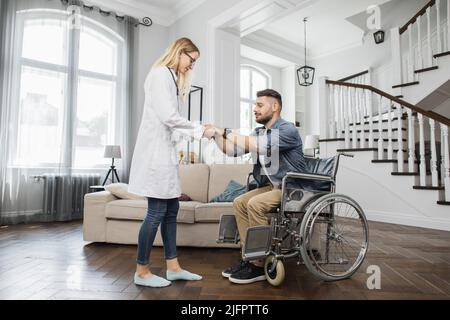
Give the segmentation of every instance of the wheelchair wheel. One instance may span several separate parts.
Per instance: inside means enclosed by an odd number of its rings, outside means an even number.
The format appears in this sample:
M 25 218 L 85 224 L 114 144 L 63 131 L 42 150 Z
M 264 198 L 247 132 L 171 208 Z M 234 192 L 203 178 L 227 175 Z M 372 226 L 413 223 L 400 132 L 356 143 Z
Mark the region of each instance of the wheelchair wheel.
M 360 206 L 352 199 L 346 195 L 332 193 L 321 197 L 314 202 L 308 209 L 302 222 L 300 228 L 300 234 L 303 240 L 300 249 L 303 260 L 308 270 L 321 279 L 327 281 L 331 281 L 345 279 L 350 277 L 355 273 L 362 263 L 365 257 L 368 247 L 368 224 L 364 213 Z
M 273 271 L 271 272 L 272 267 L 276 260 L 274 256 L 268 256 L 265 260 L 264 269 L 267 281 L 272 285 L 274 286 L 278 286 L 282 284 L 285 278 L 285 271 L 283 263 L 281 260 L 277 260 L 276 265 Z

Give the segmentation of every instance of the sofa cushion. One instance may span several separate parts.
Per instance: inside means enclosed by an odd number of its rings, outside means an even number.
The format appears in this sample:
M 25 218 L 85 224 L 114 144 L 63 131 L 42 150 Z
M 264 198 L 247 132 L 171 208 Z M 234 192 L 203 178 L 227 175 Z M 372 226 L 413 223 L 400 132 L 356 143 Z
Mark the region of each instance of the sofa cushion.
M 233 202 L 219 202 L 217 203 L 199 204 L 195 209 L 195 222 L 219 222 L 222 214 L 228 214 L 226 215 L 234 214 L 233 207 Z
M 233 180 L 231 180 L 225 190 L 221 193 L 210 200 L 211 204 L 213 202 L 233 202 L 235 198 L 245 193 L 246 191 L 246 186 L 240 184 Z
M 243 185 L 246 185 L 247 176 L 252 170 L 252 164 L 212 164 L 210 167 L 209 190 L 208 191 L 208 202 L 210 200 L 224 191 L 230 181 L 233 180 Z
M 188 165 L 179 165 L 179 171 L 181 183 L 181 188 L 182 192 L 189 196 L 192 200 L 205 203 L 208 201 L 208 193 L 209 171 L 209 166 L 205 164 L 192 164 Z
M 106 206 L 105 211 L 105 215 L 107 219 L 134 220 L 143 220 L 146 214 L 148 205 L 146 200 L 117 200 L 109 202 Z M 184 223 L 195 223 L 195 207 L 202 203 L 195 201 L 187 201 L 189 202 L 180 201 L 180 207 L 177 218 L 177 222 Z
M 112 194 L 118 198 L 124 199 L 139 200 L 144 200 L 148 199 L 146 197 L 135 194 L 128 191 L 128 184 L 124 183 L 112 183 L 110 184 L 105 186 L 104 188 Z

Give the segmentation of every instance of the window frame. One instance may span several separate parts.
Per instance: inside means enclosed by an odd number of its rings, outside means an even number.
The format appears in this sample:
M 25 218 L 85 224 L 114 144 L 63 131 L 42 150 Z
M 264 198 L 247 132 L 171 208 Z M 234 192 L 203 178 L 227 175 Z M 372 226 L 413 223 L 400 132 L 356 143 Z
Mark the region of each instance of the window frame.
M 267 84 L 267 88 L 271 87 L 272 78 L 267 72 L 260 68 L 256 66 L 249 64 L 241 64 L 240 69 L 240 75 L 243 70 L 249 70 L 249 83 L 248 88 L 249 90 L 248 95 L 250 98 L 244 98 L 241 91 L 242 83 L 240 89 L 240 102 L 239 107 L 241 108 L 241 103 L 245 103 L 250 104 L 249 117 L 249 124 L 248 128 L 252 131 L 256 128 L 256 123 L 253 117 L 252 113 L 252 109 L 256 101 L 256 97 L 252 98 L 253 86 L 253 74 L 256 73 L 260 75 L 265 79 Z M 240 111 L 239 115 L 241 113 L 241 109 Z M 241 118 L 240 121 L 241 124 Z
M 121 134 L 124 124 L 120 123 L 121 113 L 121 106 L 124 101 L 123 89 L 126 81 L 123 77 L 123 61 L 125 46 L 124 39 L 110 28 L 84 16 L 80 16 L 81 28 L 70 28 L 68 24 L 69 16 L 68 11 L 49 9 L 30 9 L 16 12 L 16 30 L 13 53 L 14 57 L 14 71 L 12 75 L 12 102 L 17 105 L 16 112 L 12 113 L 13 131 L 13 136 L 17 136 L 20 129 L 19 117 L 20 113 L 20 97 L 23 66 L 63 74 L 65 78 L 65 93 L 63 109 L 63 128 L 65 132 L 61 138 L 66 143 L 65 150 L 71 150 L 70 156 L 63 149 L 61 153 L 63 157 L 60 161 L 53 163 L 40 163 L 36 165 L 22 165 L 17 160 L 17 144 L 10 145 L 11 150 L 8 161 L 8 168 L 47 168 L 68 167 L 79 170 L 99 169 L 105 167 L 105 163 L 98 163 L 85 167 L 74 167 L 76 148 L 72 146 L 76 141 L 76 131 L 78 83 L 80 77 L 96 80 L 109 81 L 115 83 L 115 105 L 110 107 L 109 114 L 106 144 L 116 144 L 115 141 L 121 141 Z M 64 44 L 66 48 L 65 65 L 61 65 L 22 57 L 25 26 L 26 21 L 33 20 L 54 20 L 62 24 L 67 24 Z M 88 28 L 110 41 L 116 45 L 116 74 L 112 75 L 81 69 L 78 67 L 80 47 L 75 45 L 80 43 L 82 28 Z

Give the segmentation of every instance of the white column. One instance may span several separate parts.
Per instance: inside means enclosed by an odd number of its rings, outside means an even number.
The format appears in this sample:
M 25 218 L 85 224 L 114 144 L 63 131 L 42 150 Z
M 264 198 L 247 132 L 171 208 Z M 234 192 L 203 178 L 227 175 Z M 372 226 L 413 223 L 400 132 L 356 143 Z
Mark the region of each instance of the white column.
M 364 101 L 364 89 L 357 89 L 358 95 L 360 102 L 361 121 L 360 130 L 361 128 L 360 137 L 360 148 L 364 148 L 366 147 L 366 143 L 365 132 L 364 133 L 365 128 L 365 124 L 366 120 L 365 116 L 366 116 Z
M 438 182 L 437 161 L 436 149 L 435 130 L 435 122 L 433 119 L 429 119 L 430 129 L 430 138 L 431 158 L 430 164 L 432 179 L 432 186 L 436 187 L 438 186 Z
M 448 127 L 445 125 L 441 124 L 441 129 L 443 133 L 443 138 L 444 138 L 442 142 L 440 142 L 444 144 L 444 179 L 445 195 L 445 199 L 446 201 L 450 201 L 450 161 L 449 148 Z
M 329 137 L 333 139 L 336 138 L 336 119 L 335 114 L 336 114 L 335 110 L 336 106 L 335 101 L 335 86 L 333 85 L 329 85 L 329 108 L 330 106 L 329 113 L 329 127 L 330 131 L 329 133 Z
M 353 88 L 353 90 L 348 90 L 350 91 L 351 99 L 351 106 L 350 110 L 351 110 L 352 117 L 351 117 L 353 125 L 352 136 L 352 148 L 358 148 L 357 139 L 357 131 L 358 127 L 357 125 L 356 108 L 356 88 Z
M 328 87 L 326 83 L 327 77 L 321 77 L 319 80 L 319 103 L 320 135 L 321 138 L 325 139 L 330 137 L 330 131 L 328 127 L 329 96 Z
M 415 65 L 414 50 L 412 42 L 412 34 L 413 24 L 409 24 L 407 31 L 408 29 L 409 48 L 409 66 L 408 64 L 409 76 L 410 82 L 413 82 L 415 79 L 415 72 L 414 74 L 415 69 Z
M 418 68 L 419 70 L 423 68 L 422 48 L 422 42 L 421 37 L 422 39 L 421 32 L 421 17 L 420 15 L 417 19 L 418 37 L 418 58 L 417 56 L 418 64 Z
M 450 0 L 447 0 L 447 51 L 450 51 Z
M 403 130 L 402 132 L 403 127 L 402 114 L 403 113 L 402 106 L 398 103 L 397 107 L 398 127 L 397 125 L 398 131 L 397 135 L 398 143 L 398 147 L 399 151 L 397 155 L 398 172 L 404 172 L 404 155 L 402 149 L 403 151 Z
M 425 155 L 424 126 L 423 115 L 420 113 L 418 113 L 419 129 L 419 133 L 420 153 L 420 163 L 419 167 L 420 179 L 420 186 L 426 186 L 426 166 Z
M 382 160 L 384 159 L 383 140 L 382 121 L 381 123 L 382 117 L 382 110 L 383 96 L 380 95 L 380 97 L 378 107 L 378 128 L 379 132 L 378 139 L 378 146 L 377 144 L 378 150 L 378 160 Z
M 350 109 L 349 88 L 344 86 L 343 87 L 343 92 L 344 110 L 344 114 L 345 134 L 345 149 L 349 149 L 350 147 Z
M 392 101 L 389 100 L 388 111 L 388 144 L 387 159 L 390 159 L 388 160 L 394 159 L 393 157 L 393 153 L 392 134 Z
M 392 64 L 392 80 L 394 85 L 403 84 L 402 73 L 402 69 L 401 46 L 401 37 L 399 31 L 399 27 L 395 28 L 392 28 L 390 32 L 391 34 L 391 40 L 392 60 L 391 58 Z M 394 89 L 394 95 L 399 95 L 401 91 L 400 87 L 399 88 Z
M 436 4 L 437 20 L 437 34 L 436 32 L 437 38 L 437 53 L 441 53 L 443 52 L 442 48 L 441 29 L 440 7 L 440 0 L 436 0 Z
M 427 57 L 426 55 L 427 66 L 425 67 L 431 67 L 433 64 L 433 53 L 432 49 L 431 32 L 431 9 L 429 6 L 426 11 L 427 19 Z
M 335 90 L 337 96 L 336 100 L 337 118 L 337 138 L 341 138 L 342 136 L 343 127 L 342 110 L 342 88 L 341 86 L 337 86 L 336 85 Z
M 369 119 L 369 148 L 373 148 L 374 147 L 373 124 L 373 114 L 372 95 L 372 91 L 368 90 L 367 91 L 367 97 L 368 101 L 367 103 L 368 107 Z
M 413 173 L 415 170 L 415 134 L 415 130 L 414 125 L 415 127 L 415 118 L 413 114 L 412 115 L 412 110 L 408 108 L 407 110 L 408 116 L 408 172 Z

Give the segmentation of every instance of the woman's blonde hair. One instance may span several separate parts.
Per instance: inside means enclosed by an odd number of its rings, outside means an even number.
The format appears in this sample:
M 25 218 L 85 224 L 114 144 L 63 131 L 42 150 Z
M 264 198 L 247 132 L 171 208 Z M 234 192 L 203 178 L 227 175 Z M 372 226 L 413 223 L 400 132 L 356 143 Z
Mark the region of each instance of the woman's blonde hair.
M 198 52 L 200 55 L 200 52 L 196 45 L 188 38 L 179 38 L 169 46 L 164 54 L 155 62 L 154 66 L 166 66 L 170 68 L 175 68 L 179 62 L 179 58 L 181 53 L 187 53 Z M 192 70 L 189 70 L 184 74 L 181 73 L 177 74 L 177 81 L 178 89 L 183 101 L 186 101 L 188 95 L 190 91 L 192 74 Z

